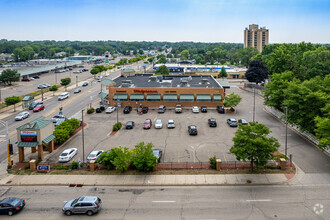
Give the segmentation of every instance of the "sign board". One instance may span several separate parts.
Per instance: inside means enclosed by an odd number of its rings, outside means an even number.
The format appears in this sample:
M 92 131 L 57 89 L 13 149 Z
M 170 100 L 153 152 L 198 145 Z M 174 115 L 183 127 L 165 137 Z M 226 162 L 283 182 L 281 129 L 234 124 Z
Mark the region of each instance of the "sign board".
M 21 140 L 24 142 L 37 142 L 37 131 L 21 131 Z
M 38 171 L 50 171 L 50 165 L 38 165 L 37 168 Z
M 121 107 L 121 103 L 118 103 L 118 107 Z

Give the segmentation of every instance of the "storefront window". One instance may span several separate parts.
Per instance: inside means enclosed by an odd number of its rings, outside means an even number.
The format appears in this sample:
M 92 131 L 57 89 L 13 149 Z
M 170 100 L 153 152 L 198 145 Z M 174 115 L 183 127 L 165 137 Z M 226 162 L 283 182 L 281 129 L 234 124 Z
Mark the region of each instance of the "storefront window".
M 163 101 L 166 102 L 177 102 L 178 98 L 177 99 L 177 94 L 164 94 L 163 97 Z
M 199 102 L 211 102 L 211 95 L 207 94 L 198 94 L 196 98 L 196 101 Z
M 116 101 L 128 101 L 128 94 L 115 94 L 113 100 Z
M 160 94 L 147 94 L 147 101 L 152 102 L 158 102 L 162 99 L 161 98 Z
M 192 94 L 181 94 L 180 97 L 180 102 L 194 102 L 194 95 Z

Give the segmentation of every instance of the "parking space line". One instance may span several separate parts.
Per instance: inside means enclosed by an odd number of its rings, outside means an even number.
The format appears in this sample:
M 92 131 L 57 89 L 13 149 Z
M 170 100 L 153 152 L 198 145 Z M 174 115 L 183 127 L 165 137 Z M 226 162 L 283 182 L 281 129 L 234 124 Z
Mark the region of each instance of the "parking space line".
M 224 153 L 222 153 L 225 161 L 226 163 L 227 161 L 226 157 Z

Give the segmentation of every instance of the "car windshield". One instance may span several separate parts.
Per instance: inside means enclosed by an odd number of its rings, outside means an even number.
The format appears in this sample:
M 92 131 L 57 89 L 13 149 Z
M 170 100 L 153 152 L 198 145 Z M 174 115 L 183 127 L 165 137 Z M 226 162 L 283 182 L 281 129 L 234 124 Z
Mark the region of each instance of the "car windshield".
M 149 125 L 151 123 L 149 122 L 144 122 L 145 125 Z
M 61 156 L 67 156 L 69 154 L 67 153 L 62 153 Z
M 92 158 L 96 157 L 96 154 L 90 154 L 89 157 Z
M 72 206 L 78 202 L 78 199 L 77 199 L 73 200 L 73 202 L 71 203 L 71 207 Z
M 10 203 L 11 205 L 16 207 L 17 205 L 18 207 L 18 203 L 19 204 L 21 200 L 17 198 L 14 198 Z
M 161 122 L 161 120 L 156 120 L 156 123 L 160 124 Z
M 194 129 L 196 129 L 196 127 L 194 126 L 189 127 L 193 130 Z
M 19 113 L 18 116 L 23 116 L 25 114 L 23 113 Z
M 168 124 L 174 124 L 174 122 L 170 121 L 169 120 Z
M 36 108 L 40 108 L 41 106 L 42 105 L 37 105 Z
M 132 122 L 127 122 L 127 125 L 132 125 Z

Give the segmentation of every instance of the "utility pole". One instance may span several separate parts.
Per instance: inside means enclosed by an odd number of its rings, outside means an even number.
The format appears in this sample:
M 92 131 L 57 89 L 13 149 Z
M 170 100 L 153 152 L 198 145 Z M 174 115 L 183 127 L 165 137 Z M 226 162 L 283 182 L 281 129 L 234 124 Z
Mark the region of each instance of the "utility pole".
M 253 88 L 254 97 L 253 110 L 253 122 L 255 122 L 255 88 Z
M 285 141 L 285 157 L 287 157 L 287 133 L 288 121 L 287 116 L 288 112 L 288 108 L 289 107 L 285 106 L 286 112 L 286 126 Z
M 76 87 L 78 87 L 78 75 L 76 75 Z
M 43 89 L 41 87 L 42 100 L 43 102 L 44 100 L 43 93 Z
M 117 113 L 117 124 L 118 122 L 118 106 L 119 108 L 118 104 L 116 109 Z
M 83 115 L 84 109 L 82 109 L 82 141 L 83 155 L 83 162 L 85 161 L 85 157 L 84 154 L 85 156 L 84 151 L 84 122 Z

